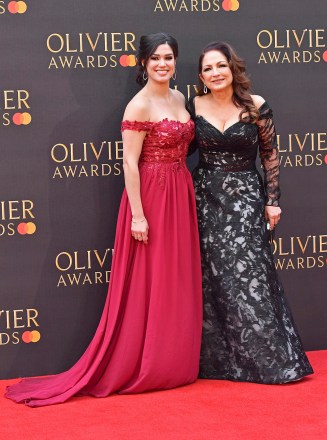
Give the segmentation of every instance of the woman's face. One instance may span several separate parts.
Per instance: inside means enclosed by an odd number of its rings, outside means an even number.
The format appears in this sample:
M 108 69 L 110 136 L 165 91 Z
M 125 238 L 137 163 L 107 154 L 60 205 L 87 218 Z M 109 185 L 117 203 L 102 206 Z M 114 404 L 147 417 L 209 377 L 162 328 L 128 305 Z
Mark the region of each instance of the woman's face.
M 168 44 L 160 44 L 156 49 L 147 62 L 146 69 L 149 79 L 151 78 L 154 81 L 162 83 L 170 80 L 173 75 L 175 71 L 176 61 L 173 52 L 171 48 Z
M 212 92 L 220 91 L 232 86 L 233 76 L 226 57 L 221 51 L 213 50 L 206 53 L 203 58 L 202 63 L 202 70 L 199 77 Z

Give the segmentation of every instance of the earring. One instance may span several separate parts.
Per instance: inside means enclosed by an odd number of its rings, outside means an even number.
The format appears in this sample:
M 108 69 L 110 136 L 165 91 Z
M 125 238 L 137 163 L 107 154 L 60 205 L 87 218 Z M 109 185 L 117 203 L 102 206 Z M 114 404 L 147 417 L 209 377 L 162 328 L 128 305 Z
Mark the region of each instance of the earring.
M 204 85 L 203 89 L 204 95 L 205 93 L 206 95 L 208 90 L 206 85 L 205 84 L 206 83 L 203 83 Z
M 172 74 L 172 78 L 175 82 L 177 75 L 177 71 L 176 69 L 173 75 Z
M 145 70 L 144 69 L 142 77 L 145 82 L 148 78 L 148 76 Z

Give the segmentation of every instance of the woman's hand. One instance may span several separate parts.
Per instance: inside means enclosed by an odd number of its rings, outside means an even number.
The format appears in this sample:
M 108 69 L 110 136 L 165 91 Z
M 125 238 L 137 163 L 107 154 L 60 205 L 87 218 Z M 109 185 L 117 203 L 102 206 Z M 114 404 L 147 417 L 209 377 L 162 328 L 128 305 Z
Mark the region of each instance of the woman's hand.
M 268 222 L 269 220 L 270 229 L 273 230 L 278 223 L 280 219 L 281 211 L 280 207 L 270 206 L 265 206 L 265 218 Z
M 134 217 L 132 218 L 131 229 L 131 234 L 133 238 L 139 241 L 143 241 L 146 245 L 148 242 L 148 235 L 149 227 L 147 221 L 145 217 L 139 218 Z

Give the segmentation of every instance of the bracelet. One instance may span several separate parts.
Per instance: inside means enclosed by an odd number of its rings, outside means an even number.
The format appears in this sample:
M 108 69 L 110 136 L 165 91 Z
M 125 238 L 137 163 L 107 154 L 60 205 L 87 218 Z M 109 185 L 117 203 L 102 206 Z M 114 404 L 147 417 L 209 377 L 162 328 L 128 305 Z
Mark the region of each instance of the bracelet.
M 138 220 L 134 220 L 132 217 L 132 223 L 140 223 L 146 221 L 145 217 L 142 218 Z

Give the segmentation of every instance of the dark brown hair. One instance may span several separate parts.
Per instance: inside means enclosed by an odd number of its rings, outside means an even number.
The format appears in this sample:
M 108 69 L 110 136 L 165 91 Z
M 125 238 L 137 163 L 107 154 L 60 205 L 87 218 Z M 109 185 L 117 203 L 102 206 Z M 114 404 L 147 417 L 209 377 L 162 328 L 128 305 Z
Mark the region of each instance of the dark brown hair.
M 137 63 L 138 71 L 136 79 L 137 83 L 143 87 L 146 84 L 147 80 L 144 80 L 143 75 L 145 68 L 150 57 L 154 53 L 158 46 L 164 44 L 168 44 L 171 48 L 173 52 L 175 59 L 178 57 L 178 44 L 175 38 L 168 34 L 163 32 L 158 33 L 142 36 L 141 35 L 139 47 L 136 58 L 137 58 Z
M 244 119 L 248 119 L 248 122 L 254 122 L 259 118 L 259 113 L 253 102 L 250 93 L 251 82 L 246 73 L 245 61 L 238 56 L 233 48 L 228 43 L 222 42 L 212 42 L 205 46 L 199 58 L 198 70 L 200 75 L 202 72 L 202 64 L 205 54 L 210 51 L 219 51 L 226 57 L 233 76 L 232 88 L 234 93 L 232 99 L 234 104 L 242 108 L 240 115 L 240 121 L 245 113 L 249 113 L 249 117 Z M 200 79 L 199 82 L 199 86 L 197 95 L 200 96 L 204 95 L 204 85 Z M 209 88 L 207 93 L 210 93 Z

